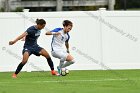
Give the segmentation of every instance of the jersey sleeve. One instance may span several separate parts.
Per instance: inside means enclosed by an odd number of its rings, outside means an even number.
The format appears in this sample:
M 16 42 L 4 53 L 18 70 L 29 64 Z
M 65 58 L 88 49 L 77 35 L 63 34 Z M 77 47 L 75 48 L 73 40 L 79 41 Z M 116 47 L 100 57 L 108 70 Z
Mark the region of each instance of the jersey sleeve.
M 67 32 L 68 38 L 65 42 L 68 42 L 70 38 L 69 32 L 68 34 Z
M 56 28 L 50 31 L 51 32 L 58 32 L 64 28 Z
M 25 32 L 27 32 L 28 35 L 30 35 L 34 32 L 33 31 L 30 26 Z

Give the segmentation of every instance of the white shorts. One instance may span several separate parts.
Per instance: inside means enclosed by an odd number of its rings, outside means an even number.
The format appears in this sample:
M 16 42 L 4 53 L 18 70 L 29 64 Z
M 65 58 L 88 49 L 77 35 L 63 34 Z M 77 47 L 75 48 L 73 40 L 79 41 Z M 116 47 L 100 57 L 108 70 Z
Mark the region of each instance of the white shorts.
M 67 56 L 69 55 L 66 51 L 62 50 L 58 50 L 56 51 L 52 51 L 51 53 L 53 57 L 66 60 Z

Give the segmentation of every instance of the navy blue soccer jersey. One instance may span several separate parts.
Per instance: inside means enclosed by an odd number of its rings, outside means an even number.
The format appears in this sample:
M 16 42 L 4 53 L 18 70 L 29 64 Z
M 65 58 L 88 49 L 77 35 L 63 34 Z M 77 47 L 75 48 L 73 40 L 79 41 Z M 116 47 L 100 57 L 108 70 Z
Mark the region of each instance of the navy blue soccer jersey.
M 37 40 L 40 35 L 41 31 L 36 28 L 35 26 L 30 26 L 32 27 L 29 27 L 26 31 L 28 35 L 27 35 L 25 40 L 24 47 L 27 47 L 38 46 L 37 41 Z

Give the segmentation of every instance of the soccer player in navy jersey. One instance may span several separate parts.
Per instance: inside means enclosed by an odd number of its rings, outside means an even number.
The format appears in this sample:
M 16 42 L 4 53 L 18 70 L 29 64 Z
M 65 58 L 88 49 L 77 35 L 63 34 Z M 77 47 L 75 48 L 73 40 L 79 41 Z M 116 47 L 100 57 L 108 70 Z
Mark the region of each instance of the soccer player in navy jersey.
M 57 65 L 58 73 L 61 74 L 61 69 L 71 65 L 74 63 L 75 63 L 75 61 L 73 57 L 69 52 L 69 39 L 70 37 L 69 33 L 71 30 L 73 26 L 73 23 L 72 22 L 68 20 L 64 20 L 63 23 L 63 28 L 55 28 L 54 30 L 46 32 L 46 35 L 53 35 L 51 46 L 52 48 L 52 52 L 51 52 L 53 57 L 60 59 L 60 62 L 58 67 Z M 63 46 L 65 44 L 67 50 L 64 49 Z
M 23 55 L 22 61 L 18 66 L 15 72 L 12 76 L 14 78 L 16 78 L 18 73 L 20 72 L 23 67 L 27 62 L 30 55 L 33 54 L 37 56 L 41 56 L 40 55 L 44 56 L 47 60 L 49 66 L 50 66 L 52 76 L 53 75 L 59 75 L 55 70 L 54 72 L 54 67 L 53 62 L 50 56 L 46 50 L 38 45 L 37 42 L 38 37 L 40 36 L 41 30 L 45 27 L 46 23 L 47 22 L 43 19 L 37 19 L 36 22 L 37 25 L 32 26 L 27 29 L 24 33 L 19 36 L 14 40 L 9 42 L 9 45 L 13 45 L 14 44 L 19 40 L 23 38 L 25 38 L 25 41 L 22 53 Z

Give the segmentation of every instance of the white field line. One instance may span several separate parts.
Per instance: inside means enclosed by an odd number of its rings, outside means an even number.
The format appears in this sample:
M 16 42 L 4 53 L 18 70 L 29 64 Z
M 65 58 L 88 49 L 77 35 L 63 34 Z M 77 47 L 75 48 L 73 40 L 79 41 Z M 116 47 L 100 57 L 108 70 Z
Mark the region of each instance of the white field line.
M 63 82 L 61 83 L 66 82 L 101 82 L 114 81 L 127 81 L 129 79 L 96 79 L 98 80 L 94 79 L 96 80 L 56 80 L 52 81 L 54 80 L 50 80 L 46 81 L 48 80 L 44 81 L 40 81 L 26 82 L 20 82 L 22 81 L 18 82 L 0 82 L 0 84 L 5 83 L 59 83 Z
M 40 82 L 38 83 L 45 82 L 96 82 L 100 81 L 98 82 L 103 81 L 125 81 L 129 79 L 101 79 L 99 80 L 65 80 L 53 81 L 36 81 L 37 83 Z

